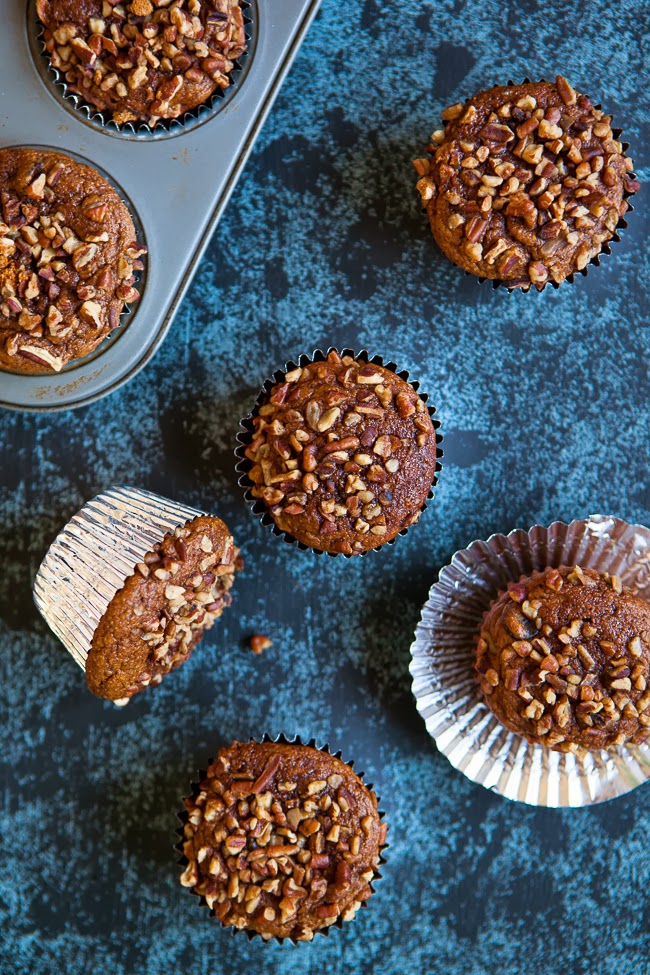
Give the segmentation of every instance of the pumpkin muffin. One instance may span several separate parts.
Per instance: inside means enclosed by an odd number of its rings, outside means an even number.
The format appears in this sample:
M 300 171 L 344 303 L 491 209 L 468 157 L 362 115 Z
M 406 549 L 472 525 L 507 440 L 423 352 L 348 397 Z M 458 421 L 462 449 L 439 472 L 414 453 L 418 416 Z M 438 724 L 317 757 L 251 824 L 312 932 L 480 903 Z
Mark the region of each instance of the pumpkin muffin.
M 487 706 L 504 726 L 535 744 L 543 744 L 560 751 L 597 750 L 644 740 L 650 736 L 650 605 L 633 590 L 622 586 L 619 577 L 578 566 L 548 569 L 521 580 L 499 596 L 485 616 L 476 648 L 476 667 Z
M 278 529 L 307 546 L 319 551 L 355 555 L 380 546 L 417 521 L 435 480 L 438 456 L 437 438 L 430 412 L 414 387 L 391 369 L 372 361 L 331 350 L 324 361 L 311 361 L 290 371 L 260 396 L 255 410 L 244 456 L 251 462 L 245 478 L 252 484 L 250 495 L 261 502 Z
M 142 269 L 141 257 L 147 250 L 137 242 L 133 220 L 117 193 L 98 172 L 64 154 L 24 148 L 0 149 L 0 366 L 18 373 L 57 373 L 68 363 L 92 352 L 119 323 L 124 304 L 138 299 L 134 272 Z
M 175 119 L 205 102 L 218 90 L 228 87 L 235 60 L 246 50 L 244 19 L 239 0 L 173 0 L 163 3 L 158 0 L 125 0 L 121 3 L 104 0 L 37 0 L 37 14 L 44 27 L 44 44 L 53 68 L 59 71 L 71 91 L 119 124 L 138 121 L 154 125 L 161 119 Z
M 612 128 L 612 117 L 594 106 L 587 96 L 579 93 L 560 75 L 555 81 L 496 86 L 443 111 L 444 128 L 433 133 L 429 157 L 414 161 L 420 179 L 417 184 L 435 240 L 445 255 L 467 272 L 514 287 L 542 289 L 547 282 L 560 283 L 587 265 L 615 235 L 617 225 L 628 209 L 625 196 L 640 189 L 632 174 L 633 165 Z
M 381 851 L 386 839 L 386 824 L 381 822 L 376 796 L 344 762 L 325 751 L 297 743 L 249 742 L 222 748 L 189 799 L 184 800 L 186 811 L 182 845 L 186 865 L 180 882 L 202 897 L 221 924 L 272 938 L 306 941 L 336 922 L 350 920 L 373 892 L 371 885 L 378 875 Z
M 235 571 L 242 565 L 232 537 L 224 523 L 216 517 L 200 516 L 167 534 L 134 568 L 133 573 L 111 600 L 94 633 L 85 668 L 88 687 L 95 695 L 124 704 L 136 693 L 161 682 L 164 676 L 188 660 L 194 647 L 232 601 L 229 591 L 233 583 Z

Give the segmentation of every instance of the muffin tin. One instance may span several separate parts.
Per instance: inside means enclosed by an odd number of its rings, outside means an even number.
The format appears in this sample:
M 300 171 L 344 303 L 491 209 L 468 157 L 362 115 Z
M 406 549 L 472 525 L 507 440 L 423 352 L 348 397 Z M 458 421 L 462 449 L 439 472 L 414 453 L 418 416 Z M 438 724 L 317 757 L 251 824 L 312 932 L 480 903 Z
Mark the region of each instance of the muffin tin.
M 5 95 L 2 147 L 25 145 L 65 152 L 108 175 L 125 199 L 149 252 L 140 302 L 124 314 L 121 326 L 90 357 L 71 363 L 57 375 L 25 376 L 0 372 L 0 407 L 41 412 L 74 408 L 93 402 L 124 384 L 150 360 L 165 336 L 283 80 L 319 6 L 321 0 L 250 0 L 245 11 L 250 44 L 228 91 L 182 123 L 154 132 L 103 125 L 64 93 L 43 56 L 33 0 L 10 0 L 0 38 L 0 77 Z

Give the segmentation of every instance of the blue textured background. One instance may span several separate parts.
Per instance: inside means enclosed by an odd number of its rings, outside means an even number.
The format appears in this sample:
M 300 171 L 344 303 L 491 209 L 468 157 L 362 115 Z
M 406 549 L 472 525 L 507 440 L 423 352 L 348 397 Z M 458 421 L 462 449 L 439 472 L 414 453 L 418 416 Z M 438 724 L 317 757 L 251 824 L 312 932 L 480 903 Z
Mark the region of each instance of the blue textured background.
M 650 970 L 650 787 L 593 810 L 553 812 L 512 804 L 463 779 L 435 750 L 409 696 L 408 646 L 429 586 L 455 549 L 493 532 L 601 511 L 648 524 L 648 308 L 650 281 L 647 204 L 643 190 L 623 241 L 601 267 L 559 291 L 509 296 L 463 276 L 436 251 L 416 197 L 411 164 L 446 105 L 494 82 L 565 73 L 574 84 L 601 100 L 623 127 L 642 179 L 649 174 L 648 3 L 479 1 L 404 3 L 400 0 L 325 0 L 168 339 L 155 361 L 125 389 L 84 411 L 52 416 L 0 415 L 0 716 L 2 720 L 0 836 L 0 970 L 4 974 L 124 975 L 359 972 L 380 975 L 555 975 L 646 975 Z M 225 936 L 179 885 L 174 852 L 175 808 L 195 770 L 225 741 L 268 731 L 313 735 L 343 749 L 377 786 L 390 822 L 390 861 L 376 896 L 353 924 L 297 949 Z M 356 561 L 320 559 L 293 550 L 259 526 L 246 509 L 236 486 L 231 453 L 239 419 L 248 409 L 262 380 L 289 357 L 331 343 L 365 346 L 395 359 L 428 389 L 444 424 L 446 460 L 438 493 L 418 527 L 395 546 Z M 31 603 L 30 582 L 49 541 L 81 504 L 103 488 L 119 482 L 134 483 L 215 511 L 226 519 L 248 559 L 231 610 L 181 671 L 122 711 L 89 696 L 79 669 L 39 619 Z M 271 635 L 275 645 L 258 659 L 244 645 L 255 630 Z

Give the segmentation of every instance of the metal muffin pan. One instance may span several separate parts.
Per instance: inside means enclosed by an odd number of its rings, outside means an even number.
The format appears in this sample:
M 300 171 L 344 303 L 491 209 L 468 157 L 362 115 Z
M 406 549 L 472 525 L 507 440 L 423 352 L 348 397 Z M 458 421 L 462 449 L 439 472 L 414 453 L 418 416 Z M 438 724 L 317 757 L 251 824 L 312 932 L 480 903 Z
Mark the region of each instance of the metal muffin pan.
M 142 296 L 117 329 L 91 356 L 70 365 L 57 375 L 24 376 L 0 370 L 0 407 L 47 413 L 86 405 L 117 389 L 137 373 L 152 357 L 166 334 L 284 78 L 319 7 L 321 0 L 250 0 L 247 16 L 251 19 L 250 46 L 232 91 L 228 92 L 218 112 L 210 112 L 187 127 L 173 129 L 162 138 L 139 138 L 132 133 L 100 128 L 60 93 L 34 42 L 33 0 L 5 0 L 5 24 L 0 36 L 0 146 L 39 146 L 70 153 L 109 175 L 115 184 L 122 188 L 137 226 L 141 226 L 149 252 Z

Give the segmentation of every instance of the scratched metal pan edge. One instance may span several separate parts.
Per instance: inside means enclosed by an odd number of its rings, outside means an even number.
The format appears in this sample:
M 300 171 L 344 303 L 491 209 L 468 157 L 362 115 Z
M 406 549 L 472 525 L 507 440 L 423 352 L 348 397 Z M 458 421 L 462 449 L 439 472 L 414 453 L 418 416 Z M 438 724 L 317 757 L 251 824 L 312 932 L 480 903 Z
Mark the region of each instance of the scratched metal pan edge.
M 63 106 L 34 61 L 23 0 L 12 0 L 5 31 L 0 37 L 0 88 L 1 146 L 37 145 L 68 153 L 109 174 L 141 224 L 149 248 L 146 286 L 138 303 L 127 314 L 121 326 L 94 353 L 57 375 L 21 375 L 0 370 L 0 408 L 39 413 L 75 409 L 92 403 L 123 386 L 152 359 L 166 335 L 284 79 L 320 5 L 320 0 L 250 0 L 255 23 L 254 44 L 246 71 L 220 112 L 172 139 L 126 140 L 90 124 L 83 114 Z M 184 178 L 186 187 L 195 190 L 192 206 L 155 207 L 161 193 L 171 193 Z M 189 175 L 176 160 L 181 157 L 199 161 Z M 151 190 L 151 167 L 155 167 L 157 185 Z M 177 252 L 188 255 L 179 265 Z

